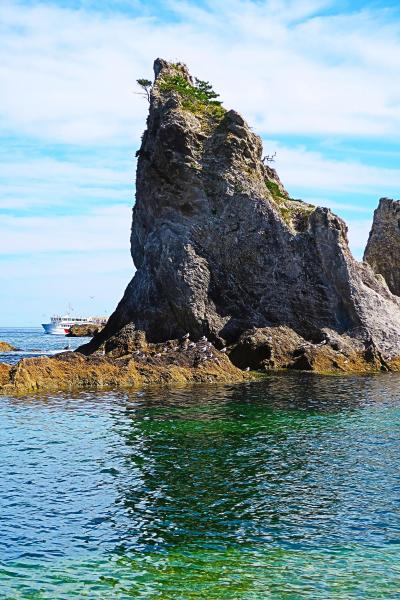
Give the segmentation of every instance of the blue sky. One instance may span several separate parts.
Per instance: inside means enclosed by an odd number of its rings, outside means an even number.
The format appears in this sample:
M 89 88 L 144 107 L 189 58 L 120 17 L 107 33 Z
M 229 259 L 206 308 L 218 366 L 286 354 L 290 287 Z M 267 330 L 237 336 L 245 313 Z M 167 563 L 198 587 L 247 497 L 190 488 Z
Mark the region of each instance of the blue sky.
M 0 137 L 0 325 L 36 325 L 70 304 L 80 313 L 111 313 L 134 271 L 129 252 L 131 209 L 134 201 L 135 155 L 145 123 L 147 104 L 136 92 L 136 78 L 151 77 L 154 57 L 185 61 L 196 76 L 211 81 L 226 105 L 240 111 L 263 140 L 265 152 L 277 152 L 276 167 L 291 196 L 328 206 L 347 220 L 352 251 L 360 259 L 379 196 L 399 197 L 400 179 L 399 155 L 400 145 L 400 10 L 397 2 L 378 2 L 311 0 L 265 0 L 200 1 L 76 0 L 18 1 L 2 0 L 0 7 Z

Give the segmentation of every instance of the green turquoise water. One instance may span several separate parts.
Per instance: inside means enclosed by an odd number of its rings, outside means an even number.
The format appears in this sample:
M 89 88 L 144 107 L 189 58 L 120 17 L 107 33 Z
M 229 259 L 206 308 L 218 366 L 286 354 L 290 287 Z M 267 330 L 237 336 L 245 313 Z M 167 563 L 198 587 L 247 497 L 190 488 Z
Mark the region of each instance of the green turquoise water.
M 171 390 L 154 389 L 138 393 L 102 393 L 24 398 L 0 398 L 0 598 L 58 599 L 77 598 L 217 598 L 352 599 L 400 598 L 400 376 L 334 378 L 299 375 L 271 377 L 264 381 L 236 386 L 202 386 Z

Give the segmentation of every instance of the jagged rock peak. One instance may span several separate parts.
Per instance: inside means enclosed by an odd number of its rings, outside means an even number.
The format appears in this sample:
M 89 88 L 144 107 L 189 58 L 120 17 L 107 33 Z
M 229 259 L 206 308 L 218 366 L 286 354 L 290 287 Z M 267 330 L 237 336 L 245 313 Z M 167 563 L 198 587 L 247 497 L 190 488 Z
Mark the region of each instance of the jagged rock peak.
M 370 233 L 364 256 L 364 260 L 368 262 L 376 273 L 382 275 L 393 294 L 400 296 L 400 200 L 395 200 L 387 198 L 381 198 L 378 207 L 374 213 L 373 224 Z
M 138 155 L 136 194 L 131 233 L 131 252 L 137 270 L 122 299 L 103 331 L 80 351 L 91 352 L 128 323 L 145 332 L 150 343 L 182 337 L 187 331 L 195 341 L 205 335 L 218 346 L 235 343 L 246 330 L 282 326 L 288 327 L 307 340 L 322 339 L 321 331 L 328 329 L 375 345 L 384 356 L 400 356 L 400 303 L 366 263 L 358 264 L 349 251 L 346 224 L 327 208 L 320 208 L 291 198 L 281 183 L 277 174 L 263 159 L 262 142 L 237 112 L 225 109 L 209 84 L 191 78 L 185 66 L 157 59 L 147 126 Z
M 171 63 L 161 58 L 156 58 L 153 65 L 154 77 L 155 77 L 154 81 L 156 82 L 159 77 L 168 74 L 176 74 L 178 73 L 183 76 L 191 83 L 193 83 L 193 79 L 190 74 L 187 66 L 183 63 Z

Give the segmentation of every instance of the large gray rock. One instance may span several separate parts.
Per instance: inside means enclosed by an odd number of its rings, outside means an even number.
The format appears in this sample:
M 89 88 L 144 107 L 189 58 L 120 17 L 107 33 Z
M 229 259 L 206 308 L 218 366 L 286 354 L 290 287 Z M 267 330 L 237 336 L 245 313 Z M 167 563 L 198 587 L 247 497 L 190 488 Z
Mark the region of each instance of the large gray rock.
M 204 334 L 217 345 L 233 344 L 245 330 L 285 325 L 307 340 L 319 340 L 323 328 L 374 342 L 385 356 L 400 356 L 400 300 L 393 295 L 367 264 L 356 263 L 349 250 L 346 224 L 326 208 L 320 208 L 289 198 L 275 171 L 263 164 L 261 139 L 253 133 L 241 116 L 233 110 L 225 111 L 208 102 L 201 103 L 190 96 L 192 80 L 184 65 L 173 65 L 159 59 L 155 63 L 155 77 L 147 125 L 138 155 L 136 202 L 133 212 L 131 251 L 137 270 L 124 295 L 103 331 L 79 351 L 86 353 L 92 352 L 129 322 L 145 332 L 149 341 L 156 342 L 179 337 L 188 331 L 195 340 Z M 188 86 L 189 94 L 182 92 L 182 81 Z
M 364 260 L 368 262 L 376 273 L 383 276 L 390 290 L 399 297 L 400 295 L 400 201 L 386 198 L 382 198 L 377 209 L 375 210 L 373 223 L 364 256 Z

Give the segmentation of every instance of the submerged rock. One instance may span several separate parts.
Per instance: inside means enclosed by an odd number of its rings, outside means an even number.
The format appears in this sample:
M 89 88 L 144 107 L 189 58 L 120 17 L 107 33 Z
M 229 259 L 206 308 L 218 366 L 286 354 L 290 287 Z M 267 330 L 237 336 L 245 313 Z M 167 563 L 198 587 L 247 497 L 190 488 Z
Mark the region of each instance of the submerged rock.
M 382 198 L 377 209 L 375 210 L 372 228 L 369 237 L 364 256 L 364 260 L 369 263 L 376 273 L 382 275 L 392 293 L 400 297 L 400 200 L 394 200 L 386 198 Z
M 374 347 L 385 362 L 400 356 L 400 299 L 393 296 L 381 278 L 376 276 L 368 264 L 355 261 L 349 250 L 346 224 L 329 210 L 291 199 L 275 171 L 263 162 L 261 140 L 236 111 L 224 109 L 213 100 L 200 97 L 186 66 L 157 59 L 154 65 L 155 76 L 146 128 L 138 155 L 136 202 L 133 212 L 131 252 L 137 270 L 122 299 L 104 329 L 87 344 L 79 348 L 79 352 L 90 355 L 128 324 L 145 332 L 150 342 L 163 342 L 189 333 L 195 340 L 205 335 L 219 347 L 229 344 L 233 358 L 241 367 L 286 364 L 293 367 L 293 356 L 286 361 L 286 343 L 293 352 L 300 339 L 315 345 L 315 340 L 322 340 L 325 329 L 343 338 L 337 344 L 352 345 L 354 353 L 363 352 L 366 344 Z M 311 357 L 308 348 L 294 363 L 298 367 L 319 370 L 322 362 L 315 357 L 329 354 L 331 364 L 335 350 L 326 348 Z M 264 339 L 266 328 L 281 331 L 279 344 Z

